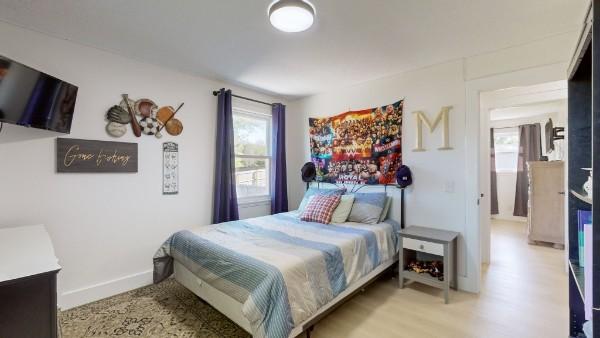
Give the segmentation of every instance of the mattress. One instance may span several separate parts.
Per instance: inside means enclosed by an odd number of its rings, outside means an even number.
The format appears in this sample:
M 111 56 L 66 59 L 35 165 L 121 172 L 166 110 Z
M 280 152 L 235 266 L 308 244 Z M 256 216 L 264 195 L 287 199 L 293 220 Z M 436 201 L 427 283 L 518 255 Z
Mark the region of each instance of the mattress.
M 243 304 L 215 288 L 195 275 L 184 266 L 174 260 L 174 278 L 183 285 L 220 312 L 226 316 L 249 333 L 253 333 L 249 321 L 244 317 L 242 309 Z M 349 285 L 346 289 L 311 316 L 304 321 L 293 328 L 288 337 L 293 338 L 298 336 L 313 324 L 312 320 L 326 313 L 337 306 L 347 298 L 352 295 L 358 290 L 363 288 L 389 267 L 397 263 L 398 259 L 397 255 L 392 259 L 382 263 L 370 273 Z
M 173 274 L 175 261 L 203 282 L 241 304 L 241 315 L 247 320 L 250 332 L 256 337 L 288 337 L 294 328 L 312 316 L 363 277 L 367 276 L 385 262 L 392 261 L 397 251 L 396 234 L 398 224 L 391 221 L 373 225 L 349 223 L 327 225 L 300 221 L 293 212 L 201 227 L 176 233 L 167 239 L 155 255 L 155 283 Z

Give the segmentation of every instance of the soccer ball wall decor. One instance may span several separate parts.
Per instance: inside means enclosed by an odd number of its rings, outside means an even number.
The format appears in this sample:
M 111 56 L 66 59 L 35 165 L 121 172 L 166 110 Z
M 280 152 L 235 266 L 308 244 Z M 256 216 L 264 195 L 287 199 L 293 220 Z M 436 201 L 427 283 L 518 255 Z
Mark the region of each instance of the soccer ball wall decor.
M 143 117 L 139 122 L 142 132 L 143 133 L 147 135 L 155 135 L 158 131 L 159 126 L 158 121 L 157 119 L 150 117 Z

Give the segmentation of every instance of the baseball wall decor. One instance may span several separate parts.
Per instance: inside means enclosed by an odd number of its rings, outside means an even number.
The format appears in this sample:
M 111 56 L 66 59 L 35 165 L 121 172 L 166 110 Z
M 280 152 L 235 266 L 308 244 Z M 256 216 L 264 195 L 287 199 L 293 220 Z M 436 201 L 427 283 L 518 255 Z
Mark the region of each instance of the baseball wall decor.
M 104 141 L 88 140 L 65 138 L 57 138 L 57 172 L 62 173 L 135 173 L 138 169 L 138 143 L 110 142 Z
M 427 150 L 423 146 L 423 133 L 422 135 L 423 124 L 427 125 L 430 133 L 433 133 L 439 124 L 442 123 L 443 125 L 442 136 L 442 145 L 437 150 L 450 150 L 454 149 L 449 145 L 449 112 L 454 107 L 450 106 L 446 106 L 442 107 L 440 111 L 432 123 L 428 118 L 423 111 L 419 111 L 413 112 L 415 117 L 416 125 L 416 147 L 412 150 L 415 152 L 422 152 Z
M 173 142 L 164 142 L 163 145 L 163 195 L 173 195 L 178 193 L 178 149 L 178 145 Z
M 125 125 L 117 122 L 109 122 L 106 127 L 106 130 L 108 134 L 114 137 L 120 137 L 124 135 L 127 131 L 127 129 Z
M 176 109 L 170 106 L 159 107 L 154 101 L 146 98 L 135 100 L 130 99 L 127 94 L 122 94 L 122 99 L 120 103 L 109 108 L 106 114 L 107 121 L 106 130 L 109 135 L 116 138 L 121 137 L 127 133 L 129 123 L 136 138 L 142 135 L 153 135 L 158 138 L 162 137 L 161 129 L 165 128 L 170 135 L 175 136 L 181 134 L 183 127 L 182 121 L 173 117 L 183 105 L 183 103 Z

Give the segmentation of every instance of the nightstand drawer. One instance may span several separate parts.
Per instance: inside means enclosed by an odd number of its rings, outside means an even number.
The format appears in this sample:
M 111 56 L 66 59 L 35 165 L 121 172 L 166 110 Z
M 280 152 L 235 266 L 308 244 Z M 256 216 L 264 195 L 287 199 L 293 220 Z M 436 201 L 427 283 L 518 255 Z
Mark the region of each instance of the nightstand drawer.
M 414 250 L 428 253 L 436 255 L 443 256 L 444 254 L 443 244 L 434 243 L 425 241 L 417 240 L 409 238 L 403 238 L 403 247 L 406 249 Z

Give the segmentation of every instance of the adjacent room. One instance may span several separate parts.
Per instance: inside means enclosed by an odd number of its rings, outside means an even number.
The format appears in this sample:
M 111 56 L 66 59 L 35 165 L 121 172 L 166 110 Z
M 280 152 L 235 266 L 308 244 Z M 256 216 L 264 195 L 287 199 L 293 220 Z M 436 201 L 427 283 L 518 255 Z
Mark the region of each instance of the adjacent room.
M 600 30 L 600 0 L 365 1 L 283 0 L 174 1 L 0 0 L 0 327 L 0 338 L 166 337 L 231 338 L 414 338 L 600 337 L 600 263 L 600 230 L 594 229 L 600 180 L 594 167 L 600 158 Z
M 489 248 L 491 232 L 498 228 L 511 227 L 526 235 L 519 243 L 548 246 L 563 250 L 565 245 L 565 169 L 566 148 L 564 143 L 567 108 L 568 87 L 565 80 L 524 87 L 516 87 L 481 93 L 481 112 L 487 112 L 486 119 L 482 119 L 482 130 L 481 139 L 490 138 L 490 149 L 488 155 L 482 157 L 481 170 L 488 170 L 489 162 L 489 208 L 486 212 L 492 224 L 482 235 L 485 246 L 482 260 L 488 264 L 493 253 L 502 254 L 503 251 L 494 250 Z M 487 179 L 488 175 L 481 175 Z

